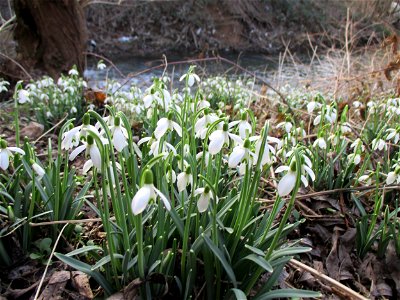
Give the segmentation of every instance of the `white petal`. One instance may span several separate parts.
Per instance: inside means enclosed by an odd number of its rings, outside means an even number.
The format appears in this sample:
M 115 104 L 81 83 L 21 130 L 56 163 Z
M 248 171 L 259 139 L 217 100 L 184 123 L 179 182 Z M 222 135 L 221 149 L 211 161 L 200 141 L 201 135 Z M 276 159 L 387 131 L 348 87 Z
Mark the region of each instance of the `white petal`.
M 214 139 L 212 140 L 210 139 L 211 141 L 208 148 L 210 154 L 214 155 L 220 152 L 222 148 L 225 141 L 224 142 L 224 138 L 223 134 L 222 137 L 220 134 L 219 138 Z
M 0 168 L 4 170 L 6 170 L 9 166 L 9 156 L 7 151 L 3 149 L 1 150 L 0 151 Z
M 22 155 L 25 155 L 25 152 L 21 149 L 17 147 L 7 147 L 7 149 L 11 151 L 16 152 Z
M 165 208 L 169 211 L 171 210 L 171 205 L 166 197 L 161 191 L 154 187 L 153 186 L 154 191 L 159 195 L 164 204 Z
M 82 145 L 73 150 L 69 157 L 70 162 L 71 161 L 75 159 L 77 155 L 79 155 L 82 151 L 86 149 L 86 145 Z
M 142 138 L 142 139 L 138 141 L 138 146 L 139 146 L 144 143 L 149 141 L 151 138 L 152 137 L 146 137 Z
M 391 184 L 396 180 L 396 176 L 395 172 L 389 172 L 386 179 L 386 184 L 390 185 Z
M 100 170 L 101 170 L 101 161 L 102 161 L 100 152 L 97 146 L 93 144 L 93 145 L 90 146 L 90 157 L 92 161 L 94 166 Z
M 288 172 L 280 181 L 278 185 L 278 194 L 282 197 L 288 195 L 293 189 L 295 185 L 296 181 L 296 173 L 294 172 Z
M 304 186 L 304 187 L 308 187 L 308 182 L 305 176 L 303 175 L 301 175 L 301 180 Z
M 238 146 L 234 148 L 230 156 L 229 157 L 228 164 L 230 168 L 236 168 L 243 158 L 246 152 L 246 151 L 243 147 L 239 146 Z
M 239 136 L 234 134 L 228 133 L 228 136 L 233 140 L 239 145 L 243 145 L 244 142 L 243 141 Z
M 44 175 L 45 175 L 45 173 L 44 169 L 37 164 L 38 163 L 33 163 L 32 165 L 32 169 L 34 170 L 37 175 L 38 180 L 41 180 Z
M 313 124 L 314 125 L 318 125 L 320 123 L 321 119 L 321 115 L 319 115 L 314 119 Z
M 205 195 L 206 194 L 201 194 L 197 203 L 197 207 L 199 212 L 201 213 L 206 211 L 208 207 L 209 203 L 209 201 L 210 197 Z
M 200 194 L 204 193 L 205 188 L 199 188 L 194 191 L 194 196 L 196 196 Z
M 307 166 L 303 165 L 304 170 L 308 173 L 310 177 L 313 182 L 315 181 L 315 175 L 312 169 Z
M 179 174 L 178 173 L 177 179 L 177 183 L 178 191 L 181 192 L 185 189 L 188 183 L 189 178 L 186 173 L 187 172 L 183 172 Z
M 138 190 L 136 194 L 132 200 L 131 206 L 133 214 L 137 215 L 144 211 L 150 199 L 151 195 L 151 187 L 148 185 L 144 186 Z
M 182 129 L 179 124 L 176 124 L 178 123 L 172 121 L 172 125 L 175 130 L 180 137 L 182 137 Z
M 238 120 L 237 121 L 233 121 L 228 124 L 228 128 L 231 128 L 235 126 L 241 122 Z
M 282 166 L 278 167 L 275 171 L 275 173 L 279 173 L 283 171 L 289 171 L 290 169 L 290 167 L 288 166 Z
M 122 130 L 117 128 L 114 133 L 113 140 L 114 145 L 117 151 L 120 152 L 128 145 L 126 138 L 123 133 Z
M 239 123 L 239 134 L 242 139 L 246 138 L 247 134 L 247 131 L 250 135 L 252 131 L 252 128 L 250 124 L 246 121 Z
M 86 161 L 84 165 L 82 170 L 83 174 L 86 174 L 90 169 L 93 165 L 93 163 L 91 159 L 90 159 Z
M 217 130 L 213 132 L 212 132 L 209 137 L 210 140 L 223 139 L 224 139 L 224 135 L 222 130 Z
M 157 126 L 154 132 L 155 137 L 158 139 L 159 139 L 165 134 L 169 127 L 169 120 L 166 118 L 162 118 L 157 122 Z

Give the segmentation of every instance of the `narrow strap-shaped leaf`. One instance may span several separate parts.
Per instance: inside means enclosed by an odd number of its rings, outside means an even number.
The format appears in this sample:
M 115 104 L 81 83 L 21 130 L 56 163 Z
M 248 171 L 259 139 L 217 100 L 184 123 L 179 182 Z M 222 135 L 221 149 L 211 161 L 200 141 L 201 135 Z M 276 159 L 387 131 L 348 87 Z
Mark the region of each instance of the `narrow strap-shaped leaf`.
M 82 272 L 83 272 L 92 277 L 99 283 L 108 295 L 111 295 L 114 291 L 111 285 L 110 284 L 99 272 L 91 270 L 91 266 L 78 260 L 59 253 L 55 253 L 55 256 L 59 259 L 73 268 Z
M 266 261 L 264 257 L 258 256 L 254 254 L 250 254 L 242 259 L 243 260 L 249 260 L 254 262 L 268 272 L 272 273 L 273 271 L 273 269 L 271 265 L 268 261 Z
M 91 251 L 103 251 L 103 248 L 102 248 L 98 246 L 85 246 L 80 248 L 79 248 L 68 253 L 66 256 L 70 257 L 81 254 Z
M 231 289 L 235 295 L 236 299 L 239 300 L 247 300 L 247 298 L 245 294 L 242 290 L 236 288 L 232 288 L 234 289 Z
M 203 234 L 202 236 L 204 240 L 214 254 L 220 261 L 226 272 L 228 276 L 232 282 L 235 288 L 237 287 L 237 284 L 235 275 L 232 268 L 227 261 L 224 256 L 222 252 L 217 247 L 207 236 Z
M 304 290 L 298 289 L 280 289 L 278 290 L 273 290 L 265 293 L 254 298 L 254 300 L 264 300 L 282 298 L 314 298 L 321 297 L 321 294 L 318 292 Z

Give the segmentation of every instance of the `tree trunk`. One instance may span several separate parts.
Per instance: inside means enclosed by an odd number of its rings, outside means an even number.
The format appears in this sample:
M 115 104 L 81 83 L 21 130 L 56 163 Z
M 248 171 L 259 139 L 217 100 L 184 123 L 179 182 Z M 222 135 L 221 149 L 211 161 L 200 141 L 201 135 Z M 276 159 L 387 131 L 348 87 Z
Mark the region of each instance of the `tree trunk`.
M 79 72 L 82 73 L 84 69 L 84 52 L 86 48 L 86 38 L 87 40 L 86 25 L 83 10 L 77 0 L 14 0 L 14 6 L 17 25 L 15 29 L 15 39 L 18 45 L 17 50 L 18 56 L 17 60 L 26 68 L 30 71 L 33 69 L 38 70 L 47 74 L 54 78 L 58 78 L 60 73 L 69 71 L 73 65 L 77 66 Z

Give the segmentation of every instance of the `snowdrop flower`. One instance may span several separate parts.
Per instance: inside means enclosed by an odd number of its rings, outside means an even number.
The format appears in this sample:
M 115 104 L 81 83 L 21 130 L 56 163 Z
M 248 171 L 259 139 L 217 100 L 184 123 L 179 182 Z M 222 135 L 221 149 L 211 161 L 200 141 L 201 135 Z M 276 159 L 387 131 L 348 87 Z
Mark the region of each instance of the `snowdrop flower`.
M 36 178 L 40 181 L 43 177 L 45 175 L 45 171 L 40 165 L 35 162 L 36 161 L 31 160 L 32 168 L 34 171 L 36 175 Z
M 348 161 L 355 164 L 356 165 L 357 165 L 361 162 L 361 158 L 360 154 L 354 153 L 350 153 L 352 154 L 349 154 L 347 158 L 348 158 Z
M 175 183 L 177 178 L 175 171 L 174 171 L 170 165 L 169 164 L 168 170 L 166 176 L 166 181 L 169 183 Z
M 296 162 L 293 157 L 289 166 L 281 166 L 276 169 L 274 173 L 279 173 L 283 171 L 288 171 L 281 179 L 278 184 L 278 194 L 282 197 L 288 195 L 292 191 L 295 186 L 297 177 Z M 310 177 L 312 181 L 315 181 L 315 175 L 311 168 L 312 164 L 309 158 L 305 155 L 303 155 L 304 163 L 302 163 L 300 173 L 300 178 L 304 186 L 307 187 L 308 185 L 308 180 L 304 174 L 306 174 Z
M 203 139 L 207 136 L 206 135 L 208 129 L 208 125 L 213 123 L 218 120 L 218 117 L 214 114 L 210 113 L 210 111 L 209 109 L 205 109 L 204 111 L 204 115 L 202 118 L 198 119 L 196 123 L 195 124 L 195 129 L 196 135 L 195 133 L 196 138 L 200 138 Z
M 399 141 L 400 137 L 399 133 L 396 129 L 390 128 L 385 131 L 389 133 L 388 136 L 387 134 L 386 140 L 390 140 L 393 139 L 393 140 L 396 145 Z
M 186 78 L 187 82 L 187 85 L 190 87 L 192 87 L 195 82 L 195 81 L 200 82 L 200 80 L 199 76 L 193 73 L 190 74 L 186 73 L 180 77 L 179 81 L 185 80 Z
M 326 149 L 327 145 L 324 138 L 323 137 L 319 137 L 321 138 L 318 138 L 314 141 L 313 146 L 314 147 L 318 146 L 321 149 Z
M 154 156 L 160 154 L 160 153 L 164 153 L 166 158 L 168 152 L 171 151 L 177 156 L 177 152 L 174 146 L 173 146 L 169 143 L 165 142 L 161 143 L 160 140 L 156 139 L 153 134 L 151 137 L 145 137 L 140 140 L 139 139 L 138 146 L 146 142 L 150 147 L 150 148 L 149 154 Z
M 276 154 L 275 148 L 271 145 L 269 144 L 274 142 L 279 150 L 282 146 L 282 141 L 277 138 L 269 136 L 267 136 L 267 138 L 261 161 L 261 167 L 262 167 L 266 164 L 272 162 L 273 157 L 271 156 Z M 263 130 L 260 136 L 254 136 L 249 138 L 250 141 L 256 141 L 255 145 L 255 149 L 254 164 L 256 164 L 259 156 L 261 152 L 262 140 L 262 138 L 264 130 Z
M 243 139 L 245 139 L 248 135 L 252 133 L 252 127 L 248 121 L 247 120 L 247 115 L 245 111 L 241 116 L 241 120 L 239 121 L 234 121 L 230 123 L 229 124 L 229 128 L 231 128 L 237 125 L 238 125 L 239 132 L 239 136 Z
M 11 85 L 10 84 L 9 82 L 5 80 L 1 80 L 0 83 L 0 93 L 4 91 L 7 92 L 8 90 L 7 85 Z
M 204 187 L 206 188 L 199 188 L 195 190 L 194 194 L 195 196 L 200 195 L 199 199 L 197 203 L 197 207 L 199 212 L 201 213 L 206 211 L 208 207 L 210 200 L 210 199 L 214 199 L 214 196 L 209 186 Z
M 75 159 L 83 150 L 86 150 L 86 155 L 89 155 L 90 159 L 84 164 L 83 169 L 87 171 L 91 166 L 95 166 L 97 169 L 101 170 L 101 164 L 102 160 L 101 156 L 100 151 L 97 146 L 94 142 L 94 138 L 88 134 L 87 138 L 87 142 L 82 145 L 78 147 L 70 154 L 69 159 L 71 161 Z
M 307 110 L 310 115 L 314 110 L 316 108 L 320 108 L 322 105 L 320 103 L 313 101 L 312 101 L 308 103 L 307 106 Z
M 372 142 L 372 148 L 373 150 L 377 150 L 382 151 L 382 150 L 387 148 L 386 142 L 382 139 L 379 139 L 375 138 Z
M 189 165 L 184 172 L 181 172 L 177 177 L 177 183 L 178 191 L 181 192 L 186 189 L 187 185 L 189 185 L 193 186 L 193 177 L 191 173 L 191 169 Z
M 182 136 L 182 128 L 176 122 L 172 121 L 173 114 L 169 113 L 167 118 L 162 118 L 157 122 L 157 126 L 154 132 L 155 138 L 159 139 L 169 130 L 175 130 L 180 137 Z
M 90 124 L 90 115 L 86 113 L 83 117 L 83 124 L 79 126 L 73 128 L 63 134 L 62 142 L 61 145 L 61 149 L 66 150 L 68 150 L 72 148 L 77 146 L 81 137 L 87 137 L 87 133 L 89 129 L 91 131 L 94 133 L 99 136 L 100 136 L 98 130 L 95 126 L 91 125 Z M 103 142 L 107 143 L 106 141 Z
M 7 147 L 7 142 L 4 140 L 0 139 L 0 168 L 4 170 L 8 169 L 9 165 L 9 159 L 12 155 L 11 151 L 12 152 L 16 152 L 22 154 L 20 155 L 25 155 L 25 152 L 21 149 L 17 147 Z
M 150 200 L 156 200 L 158 194 L 161 199 L 165 207 L 168 211 L 172 208 L 167 198 L 154 186 L 153 181 L 153 175 L 152 170 L 146 169 L 143 174 L 144 182 L 143 186 L 138 190 L 136 194 L 133 198 L 131 204 L 131 208 L 134 215 L 137 215 L 143 212 L 147 206 Z
M 395 170 L 388 173 L 386 180 L 386 184 L 388 185 L 392 184 L 396 181 L 397 185 L 398 184 L 400 183 L 400 166 L 396 166 Z
M 68 72 L 69 75 L 74 76 L 78 76 L 79 74 L 79 72 L 74 68 L 72 69 Z
M 357 138 L 350 146 L 351 149 L 355 149 L 355 151 L 358 149 L 362 150 L 361 151 L 362 153 L 365 149 L 365 145 L 364 147 L 362 140 L 359 138 Z
M 106 68 L 106 67 L 105 63 L 101 60 L 100 60 L 97 65 L 97 69 L 100 70 L 102 70 Z
M 229 157 L 228 162 L 228 166 L 231 168 L 235 168 L 244 160 L 249 159 L 249 155 L 255 156 L 254 155 L 249 149 L 250 147 L 250 143 L 249 139 L 247 139 L 239 145 L 235 147 Z
M 373 174 L 368 174 L 370 175 L 363 175 L 359 177 L 358 181 L 361 182 L 365 183 L 366 185 L 370 185 L 372 184 L 372 180 L 371 175 Z
M 284 121 L 286 122 L 282 122 L 277 125 L 276 128 L 279 128 L 284 127 L 284 128 L 286 132 L 286 133 L 290 133 L 291 132 L 291 128 L 293 127 L 292 123 L 288 121 Z
M 210 156 L 208 152 L 207 151 L 204 155 L 204 163 L 207 168 L 209 162 Z M 196 154 L 196 159 L 197 161 L 202 159 L 203 155 L 203 151 L 200 152 Z
M 341 132 L 345 134 L 346 133 L 352 132 L 351 131 L 351 125 L 347 122 L 343 122 L 341 125 Z
M 71 115 L 72 114 L 76 114 L 77 113 L 77 109 L 74 105 L 70 110 Z
M 220 152 L 222 148 L 225 144 L 229 146 L 229 139 L 232 139 L 239 144 L 242 142 L 242 141 L 239 136 L 232 134 L 228 132 L 228 124 L 224 123 L 222 131 L 221 129 L 220 129 L 213 132 L 209 137 L 210 142 L 208 148 L 210 154 L 214 155 Z
M 28 91 L 23 89 L 21 89 L 18 93 L 18 102 L 21 104 L 23 104 L 27 102 L 31 102 L 31 99 L 29 97 L 30 95 Z
M 128 135 L 127 130 L 123 127 L 120 125 L 121 121 L 119 116 L 116 116 L 114 120 L 114 124 L 110 129 L 111 133 L 113 137 L 113 144 L 115 148 L 118 152 L 120 152 L 128 145 L 127 138 L 128 140 Z

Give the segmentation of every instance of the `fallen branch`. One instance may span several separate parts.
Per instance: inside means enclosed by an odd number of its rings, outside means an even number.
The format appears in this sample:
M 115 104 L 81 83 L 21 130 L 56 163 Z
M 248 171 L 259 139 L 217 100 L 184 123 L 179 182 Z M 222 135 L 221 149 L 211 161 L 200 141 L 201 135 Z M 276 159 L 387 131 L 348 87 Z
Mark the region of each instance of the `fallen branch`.
M 344 295 L 347 296 L 351 299 L 367 300 L 369 299 L 365 297 L 344 285 L 332 278 L 318 271 L 313 268 L 302 263 L 301 262 L 294 259 L 289 260 L 289 264 L 293 266 L 301 269 L 308 272 L 317 277 L 323 281 L 330 283 L 334 288 L 333 290 L 337 290 L 341 292 L 339 296 L 343 297 Z

